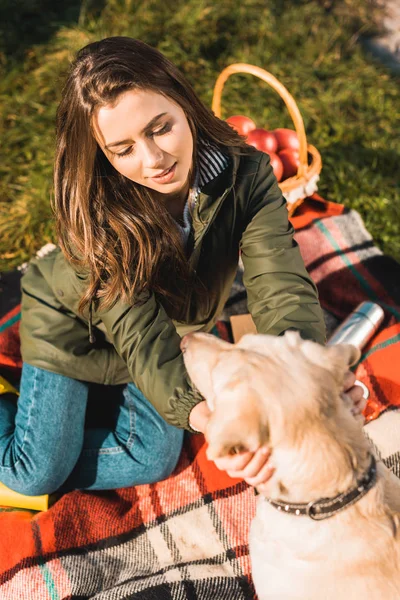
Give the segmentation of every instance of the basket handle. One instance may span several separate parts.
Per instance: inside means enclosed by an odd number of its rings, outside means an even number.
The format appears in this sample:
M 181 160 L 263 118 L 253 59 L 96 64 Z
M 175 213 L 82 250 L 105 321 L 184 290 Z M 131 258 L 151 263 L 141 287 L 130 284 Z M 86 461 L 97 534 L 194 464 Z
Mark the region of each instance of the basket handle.
M 285 87 L 270 73 L 259 67 L 244 63 L 236 63 L 228 66 L 221 72 L 216 81 L 213 94 L 212 109 L 216 116 L 221 118 L 221 98 L 224 85 L 229 77 L 235 73 L 246 73 L 251 74 L 263 80 L 273 88 L 282 98 L 286 106 L 293 121 L 300 145 L 299 152 L 300 164 L 298 170 L 298 176 L 303 176 L 307 169 L 308 164 L 307 151 L 307 142 L 304 125 L 300 112 L 294 99 Z

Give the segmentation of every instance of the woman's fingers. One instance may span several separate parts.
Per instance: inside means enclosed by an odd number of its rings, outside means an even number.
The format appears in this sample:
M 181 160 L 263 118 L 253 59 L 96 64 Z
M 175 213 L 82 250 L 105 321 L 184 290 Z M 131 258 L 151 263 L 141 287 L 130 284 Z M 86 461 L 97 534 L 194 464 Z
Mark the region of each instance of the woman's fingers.
M 363 412 L 367 402 L 367 398 L 361 397 L 362 398 L 354 402 L 351 411 L 353 415 L 356 418 L 360 418 L 363 422 L 364 420 Z
M 348 370 L 345 376 L 343 386 L 343 390 L 350 399 L 352 404 L 352 413 L 356 416 L 360 415 L 364 409 L 366 404 L 368 394 L 368 390 L 362 388 L 361 382 L 358 382 L 354 373 Z
M 258 485 L 258 483 L 267 481 L 271 475 L 273 470 L 268 465 L 268 460 L 271 453 L 270 449 L 266 447 L 262 447 L 255 452 L 246 452 L 217 459 L 214 461 L 217 467 L 221 470 L 226 470 L 229 475 L 233 478 L 239 478 L 244 480 L 251 485 Z
M 270 467 L 268 465 L 268 461 L 271 453 L 269 448 L 263 447 L 256 451 L 250 460 L 244 468 L 240 470 L 232 469 L 228 469 L 227 471 L 230 476 L 236 478 L 241 478 L 251 485 L 253 485 L 252 481 L 266 481 L 269 476 Z
M 353 404 L 357 405 L 362 401 L 364 400 L 363 391 L 362 387 L 358 385 L 354 385 L 354 386 L 347 390 L 346 393 L 351 399 L 353 403 Z
M 245 478 L 245 481 L 250 485 L 254 487 L 265 484 L 271 477 L 274 473 L 275 469 L 266 463 L 257 475 L 253 477 L 249 478 Z
M 229 473 L 230 471 L 235 472 L 241 472 L 249 463 L 255 454 L 251 452 L 244 452 L 235 455 L 231 455 L 220 458 L 215 459 L 215 463 L 218 469 L 227 471 Z
M 352 371 L 348 370 L 345 375 L 344 378 L 343 384 L 343 388 L 345 392 L 349 392 L 347 391 L 354 386 L 356 380 L 356 376 L 355 375 Z
M 260 472 L 268 461 L 271 453 L 270 449 L 266 447 L 262 447 L 254 453 L 254 455 L 251 460 L 246 466 L 241 473 L 241 476 L 247 481 L 248 478 L 253 478 L 258 476 Z

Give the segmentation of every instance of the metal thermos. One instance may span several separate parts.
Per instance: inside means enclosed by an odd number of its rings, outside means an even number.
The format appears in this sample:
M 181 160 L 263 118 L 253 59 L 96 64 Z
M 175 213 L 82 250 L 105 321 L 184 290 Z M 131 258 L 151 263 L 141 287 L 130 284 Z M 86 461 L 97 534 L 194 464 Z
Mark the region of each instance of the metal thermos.
M 342 323 L 333 333 L 327 343 L 329 345 L 344 343 L 352 344 L 362 350 L 378 329 L 384 318 L 384 311 L 378 304 L 366 301 L 361 303 L 357 307 Z
M 333 333 L 326 344 L 331 345 L 342 343 L 352 344 L 362 350 L 378 329 L 384 318 L 384 311 L 378 304 L 366 301 L 358 305 L 356 309 L 351 313 Z M 357 379 L 356 384 L 362 386 L 364 398 L 368 399 L 369 395 L 369 391 L 366 385 Z

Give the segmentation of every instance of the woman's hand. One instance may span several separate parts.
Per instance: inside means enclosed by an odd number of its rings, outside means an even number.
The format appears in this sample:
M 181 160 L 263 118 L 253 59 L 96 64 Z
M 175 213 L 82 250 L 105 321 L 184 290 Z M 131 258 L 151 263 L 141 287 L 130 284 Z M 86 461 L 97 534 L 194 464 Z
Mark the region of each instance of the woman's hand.
M 270 456 L 270 449 L 266 447 L 261 447 L 255 452 L 245 452 L 220 458 L 214 461 L 218 469 L 226 471 L 232 478 L 244 479 L 249 485 L 259 487 L 267 482 L 274 472 L 274 468 L 267 464 Z M 208 421 L 211 413 L 205 401 L 196 405 L 190 413 L 189 422 L 193 429 L 205 433 Z
M 364 396 L 364 391 L 361 386 L 356 384 L 356 377 L 354 373 L 349 370 L 345 375 L 343 391 L 348 395 L 353 404 L 351 411 L 355 417 L 361 416 L 363 410 L 364 410 L 367 400 Z
M 265 485 L 274 473 L 274 468 L 268 462 L 272 451 L 266 446 L 260 448 L 255 452 L 245 452 L 217 459 L 214 461 L 218 469 L 226 471 L 231 477 L 243 479 L 250 485 L 256 487 L 262 492 L 264 483 Z M 344 384 L 344 391 L 349 397 L 353 405 L 351 410 L 356 417 L 360 417 L 366 403 L 363 393 L 363 388 L 356 384 L 356 378 L 353 372 L 348 371 L 345 377 Z
M 274 470 L 268 463 L 271 453 L 268 447 L 263 446 L 254 452 L 245 452 L 216 459 L 214 461 L 218 469 L 226 471 L 230 477 L 244 479 L 250 485 L 256 487 L 261 486 L 267 482 L 273 474 Z
M 266 446 L 260 448 L 255 452 L 246 452 L 217 459 L 214 461 L 218 469 L 226 471 L 231 477 L 243 479 L 250 485 L 256 487 L 262 492 L 264 483 L 265 485 L 274 473 L 274 468 L 268 462 L 272 451 Z M 356 384 L 356 377 L 353 372 L 348 371 L 345 377 L 344 384 L 344 391 L 349 397 L 353 405 L 351 410 L 356 417 L 360 417 L 366 403 L 363 393 L 363 388 Z
M 199 433 L 204 433 L 206 429 L 209 418 L 210 418 L 211 412 L 205 400 L 195 405 L 191 411 L 189 417 L 189 424 L 193 430 Z
M 271 452 L 268 447 L 261 447 L 255 452 L 245 452 L 216 459 L 214 462 L 219 470 L 224 470 L 233 478 L 243 479 L 250 485 L 259 488 L 261 492 L 263 486 L 270 478 L 274 472 L 274 468 L 268 464 Z M 343 390 L 349 397 L 353 405 L 351 410 L 356 417 L 360 417 L 366 403 L 362 387 L 356 384 L 356 378 L 353 372 L 348 371 L 344 380 Z M 205 401 L 196 405 L 191 411 L 189 421 L 193 428 L 205 434 L 208 421 L 211 413 Z

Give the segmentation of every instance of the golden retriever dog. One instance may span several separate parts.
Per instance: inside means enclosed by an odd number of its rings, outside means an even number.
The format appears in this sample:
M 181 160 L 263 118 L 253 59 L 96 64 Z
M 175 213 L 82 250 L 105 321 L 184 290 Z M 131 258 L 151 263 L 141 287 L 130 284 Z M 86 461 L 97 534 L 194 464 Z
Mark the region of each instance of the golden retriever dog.
M 289 331 L 284 336 L 246 335 L 234 346 L 211 335 L 198 333 L 185 336 L 182 345 L 185 364 L 192 381 L 205 398 L 212 412 L 206 431 L 209 459 L 215 459 L 239 450 L 254 450 L 267 443 L 272 450 L 270 461 L 275 470 L 270 480 L 260 487 L 256 515 L 251 526 L 249 542 L 253 576 L 259 599 L 338 600 L 400 600 L 400 481 L 380 462 L 374 458 L 372 449 L 362 430 L 362 423 L 351 414 L 349 400 L 343 392 L 343 380 L 348 368 L 358 360 L 360 351 L 349 345 L 323 346 L 303 339 L 295 332 Z

